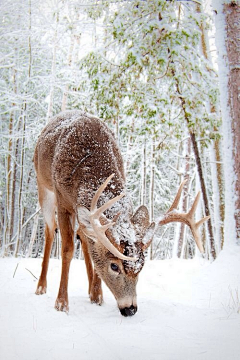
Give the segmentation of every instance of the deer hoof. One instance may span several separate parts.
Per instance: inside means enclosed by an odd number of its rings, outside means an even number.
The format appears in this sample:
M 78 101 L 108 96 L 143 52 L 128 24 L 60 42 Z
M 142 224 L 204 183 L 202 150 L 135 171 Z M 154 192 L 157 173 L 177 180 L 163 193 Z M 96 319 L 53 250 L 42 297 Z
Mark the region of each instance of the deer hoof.
M 99 305 L 100 306 L 101 306 L 103 302 L 103 298 L 102 294 L 100 294 L 96 296 L 97 295 L 93 296 L 91 293 L 90 295 L 90 299 L 91 303 L 94 303 Z
M 58 298 L 55 303 L 55 308 L 56 310 L 68 313 L 69 311 L 68 301 L 64 299 L 60 299 Z
M 46 293 L 47 289 L 47 287 L 45 286 L 38 286 L 35 293 L 37 295 L 41 295 Z

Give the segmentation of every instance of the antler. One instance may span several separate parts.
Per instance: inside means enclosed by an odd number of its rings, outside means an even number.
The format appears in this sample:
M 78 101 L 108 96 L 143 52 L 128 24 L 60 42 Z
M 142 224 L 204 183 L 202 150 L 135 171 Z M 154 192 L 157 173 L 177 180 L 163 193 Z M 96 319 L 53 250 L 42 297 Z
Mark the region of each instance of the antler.
M 116 202 L 126 195 L 123 193 L 115 197 L 104 204 L 99 208 L 97 208 L 97 203 L 100 196 L 112 178 L 113 178 L 114 174 L 111 174 L 106 180 L 99 188 L 95 194 L 92 200 L 90 210 L 90 221 L 95 234 L 101 243 L 114 255 L 120 259 L 130 261 L 136 261 L 137 259 L 133 257 L 128 257 L 124 255 L 110 242 L 105 233 L 107 229 L 114 225 L 115 221 L 109 221 L 106 225 L 101 225 L 99 218 L 103 213 L 107 209 L 113 205 Z
M 180 185 L 176 196 L 171 206 L 164 216 L 159 222 L 159 226 L 172 222 L 180 222 L 185 224 L 189 226 L 191 230 L 196 243 L 200 252 L 203 253 L 204 251 L 199 232 L 199 227 L 206 221 L 211 217 L 207 216 L 203 218 L 197 222 L 195 222 L 194 217 L 196 210 L 200 197 L 201 192 L 199 191 L 195 199 L 191 208 L 188 213 L 181 213 L 177 212 L 177 207 L 179 203 L 182 191 L 185 184 L 187 180 L 184 180 Z

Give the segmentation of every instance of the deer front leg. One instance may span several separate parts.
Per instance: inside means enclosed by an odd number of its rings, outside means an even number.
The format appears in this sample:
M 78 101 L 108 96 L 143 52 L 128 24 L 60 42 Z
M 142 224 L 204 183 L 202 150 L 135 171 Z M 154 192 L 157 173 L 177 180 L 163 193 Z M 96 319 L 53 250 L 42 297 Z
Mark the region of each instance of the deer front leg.
M 103 296 L 101 283 L 101 279 L 98 275 L 94 269 L 94 271 L 93 280 L 91 285 L 90 294 L 90 299 L 92 303 L 95 303 L 99 305 L 102 305 L 103 301 Z
M 87 243 L 87 239 L 80 227 L 77 232 L 80 238 L 81 242 L 82 249 L 84 256 L 85 263 L 88 277 L 89 284 L 89 288 L 88 291 L 91 302 L 94 303 L 101 305 L 103 301 L 103 296 L 101 284 L 101 280 L 97 274 L 95 270 L 93 270 L 92 262 L 88 249 Z
M 59 289 L 58 296 L 55 303 L 55 308 L 60 311 L 69 312 L 68 297 L 68 281 L 70 264 L 73 256 L 74 251 L 73 234 L 74 236 L 70 218 L 71 215 L 66 211 L 58 208 L 58 213 L 59 227 L 61 232 L 62 242 L 62 269 L 60 285 Z
M 77 235 L 79 236 L 84 257 L 87 273 L 89 285 L 88 292 L 89 295 L 90 293 L 93 277 L 93 268 L 91 258 L 88 251 L 87 240 L 87 239 L 80 227 L 78 228 Z

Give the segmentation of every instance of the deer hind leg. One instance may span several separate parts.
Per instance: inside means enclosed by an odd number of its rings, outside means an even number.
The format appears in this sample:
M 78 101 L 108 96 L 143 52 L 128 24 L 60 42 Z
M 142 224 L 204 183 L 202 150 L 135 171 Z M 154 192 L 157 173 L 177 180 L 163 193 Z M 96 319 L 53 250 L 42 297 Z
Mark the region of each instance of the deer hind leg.
M 58 210 L 58 221 L 62 239 L 62 269 L 60 285 L 59 289 L 58 296 L 55 303 L 55 308 L 60 311 L 68 312 L 69 308 L 68 301 L 68 281 L 70 264 L 73 256 L 74 250 L 74 243 L 73 241 L 74 233 L 72 224 L 75 222 L 71 222 L 71 214 L 67 211 L 59 207 Z
M 87 243 L 87 239 L 83 232 L 82 233 L 81 228 L 79 228 L 77 232 L 78 236 L 80 237 L 82 249 L 84 256 L 85 263 L 88 277 L 89 284 L 89 288 L 88 291 L 91 302 L 94 303 L 101 305 L 103 301 L 103 296 L 101 284 L 101 280 L 97 274 L 95 270 L 93 270 L 92 262 L 88 249 Z
M 56 204 L 55 197 L 54 193 L 38 185 L 39 197 L 39 201 L 42 209 L 45 222 L 45 240 L 44 255 L 42 265 L 42 269 L 40 277 L 38 283 L 36 291 L 37 295 L 45 294 L 47 289 L 47 274 L 49 262 L 54 236 L 55 229 L 57 228 L 55 217 Z

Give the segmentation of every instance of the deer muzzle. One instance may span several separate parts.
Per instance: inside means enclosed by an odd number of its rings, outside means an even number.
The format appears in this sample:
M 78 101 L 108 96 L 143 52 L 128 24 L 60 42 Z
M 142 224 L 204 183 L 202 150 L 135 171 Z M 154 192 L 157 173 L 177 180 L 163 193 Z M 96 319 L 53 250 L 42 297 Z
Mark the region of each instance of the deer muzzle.
M 130 307 L 120 308 L 119 309 L 122 315 L 126 317 L 131 316 L 133 316 L 137 311 L 137 306 L 131 305 Z
M 134 298 L 129 297 L 118 300 L 118 305 L 121 315 L 126 316 L 124 317 L 133 316 L 137 311 L 137 305 L 136 296 L 132 297 Z

